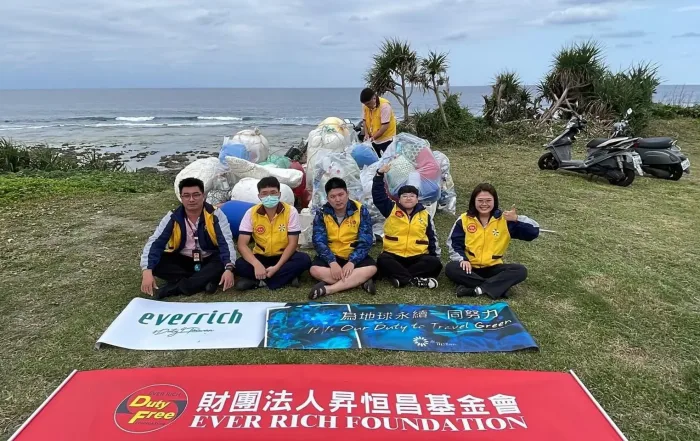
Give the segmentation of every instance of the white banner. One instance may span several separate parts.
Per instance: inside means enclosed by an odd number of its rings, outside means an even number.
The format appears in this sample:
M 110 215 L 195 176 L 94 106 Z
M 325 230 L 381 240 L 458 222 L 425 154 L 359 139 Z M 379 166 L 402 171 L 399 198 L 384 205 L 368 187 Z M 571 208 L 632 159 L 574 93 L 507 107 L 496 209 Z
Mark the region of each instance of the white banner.
M 286 303 L 262 302 L 236 302 L 190 303 L 166 302 L 150 300 L 142 298 L 134 298 L 108 328 L 95 344 L 98 349 L 103 344 L 136 350 L 218 349 L 225 348 L 239 348 L 258 347 L 264 340 L 267 308 L 284 306 Z

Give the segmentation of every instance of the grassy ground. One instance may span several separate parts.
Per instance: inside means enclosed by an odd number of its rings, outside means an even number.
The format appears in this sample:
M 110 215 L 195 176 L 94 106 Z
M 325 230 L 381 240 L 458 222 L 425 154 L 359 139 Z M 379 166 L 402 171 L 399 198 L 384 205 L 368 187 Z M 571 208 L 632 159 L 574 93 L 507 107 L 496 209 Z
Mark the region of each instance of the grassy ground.
M 176 205 L 170 183 L 156 176 L 108 174 L 20 178 L 0 177 L 0 331 L 2 342 L 0 368 L 0 438 L 8 437 L 72 369 L 225 364 L 305 363 L 445 366 L 564 371 L 573 368 L 625 433 L 633 440 L 700 440 L 700 321 L 700 275 L 697 264 L 700 254 L 700 121 L 678 120 L 657 124 L 658 133 L 677 136 L 697 170 L 677 183 L 640 177 L 630 188 L 616 188 L 603 181 L 557 172 L 539 171 L 535 163 L 541 151 L 537 146 L 488 146 L 443 150 L 450 156 L 460 198 L 457 210 L 463 211 L 472 186 L 486 180 L 497 186 L 503 207 L 515 203 L 520 211 L 557 233 L 543 233 L 535 243 L 513 242 L 507 259 L 528 265 L 530 278 L 514 290 L 511 306 L 542 348 L 538 353 L 478 354 L 445 354 L 380 351 L 313 351 L 241 350 L 140 352 L 117 349 L 93 350 L 93 344 L 114 318 L 139 291 L 138 257 L 144 242 L 166 210 Z M 338 295 L 339 300 L 357 302 L 396 302 L 448 304 L 456 301 L 452 285 L 443 277 L 436 291 L 394 290 L 382 281 L 374 299 L 359 291 Z M 187 300 L 306 301 L 308 282 L 303 289 L 193 297 Z M 436 219 L 442 242 L 454 219 L 442 213 Z

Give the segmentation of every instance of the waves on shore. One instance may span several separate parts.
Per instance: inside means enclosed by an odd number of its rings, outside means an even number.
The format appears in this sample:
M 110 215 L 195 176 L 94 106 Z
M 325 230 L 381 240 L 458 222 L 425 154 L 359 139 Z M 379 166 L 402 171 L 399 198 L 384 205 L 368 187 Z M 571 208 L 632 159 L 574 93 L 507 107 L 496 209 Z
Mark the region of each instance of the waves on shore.
M 38 130 L 56 128 L 80 128 L 103 129 L 132 127 L 137 128 L 176 128 L 187 127 L 191 128 L 221 126 L 236 126 L 245 127 L 262 126 L 316 126 L 323 118 L 304 116 L 274 117 L 242 116 L 213 116 L 201 115 L 199 116 L 92 116 L 37 120 L 0 121 L 0 132 L 9 131 Z

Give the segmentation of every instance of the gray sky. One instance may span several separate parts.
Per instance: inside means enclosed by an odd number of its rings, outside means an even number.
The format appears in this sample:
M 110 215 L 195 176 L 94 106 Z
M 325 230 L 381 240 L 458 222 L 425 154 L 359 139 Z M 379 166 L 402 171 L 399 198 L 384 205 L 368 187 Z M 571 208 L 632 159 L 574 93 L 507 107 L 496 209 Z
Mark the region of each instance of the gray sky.
M 564 44 L 594 36 L 605 45 L 608 64 L 616 70 L 642 60 L 657 62 L 666 84 L 700 84 L 700 0 L 581 0 L 373 0 L 333 2 L 314 0 L 7 0 L 0 2 L 0 39 L 3 47 L 0 51 L 0 88 L 160 87 L 361 87 L 363 74 L 371 62 L 371 57 L 386 36 L 408 39 L 421 54 L 430 50 L 449 51 L 451 84 L 456 85 L 487 85 L 497 72 L 506 68 L 515 69 L 527 83 L 536 83 L 547 69 L 554 52 Z

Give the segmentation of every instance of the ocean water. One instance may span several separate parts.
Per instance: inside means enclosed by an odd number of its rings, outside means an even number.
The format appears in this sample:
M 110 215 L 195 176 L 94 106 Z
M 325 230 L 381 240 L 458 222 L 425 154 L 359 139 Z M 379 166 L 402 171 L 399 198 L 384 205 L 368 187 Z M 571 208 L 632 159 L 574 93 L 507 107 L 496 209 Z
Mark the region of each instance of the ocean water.
M 359 88 L 333 89 L 105 89 L 65 90 L 0 90 L 0 136 L 29 144 L 44 143 L 54 146 L 73 145 L 84 148 L 93 147 L 101 151 L 119 153 L 131 168 L 157 165 L 159 157 L 179 153 L 188 153 L 193 158 L 202 153 L 217 153 L 224 137 L 246 128 L 258 127 L 268 139 L 274 153 L 283 154 L 290 146 L 298 143 L 322 120 L 330 116 L 360 121 Z M 659 101 L 668 101 L 683 97 L 684 101 L 700 102 L 700 86 L 661 86 L 655 98 Z M 477 87 L 453 87 L 451 91 L 461 93 L 461 102 L 476 114 L 480 114 L 483 103 L 482 95 L 489 93 L 489 86 Z M 435 97 L 416 90 L 411 98 L 411 111 L 435 108 Z M 399 119 L 404 111 L 395 101 L 394 109 Z

